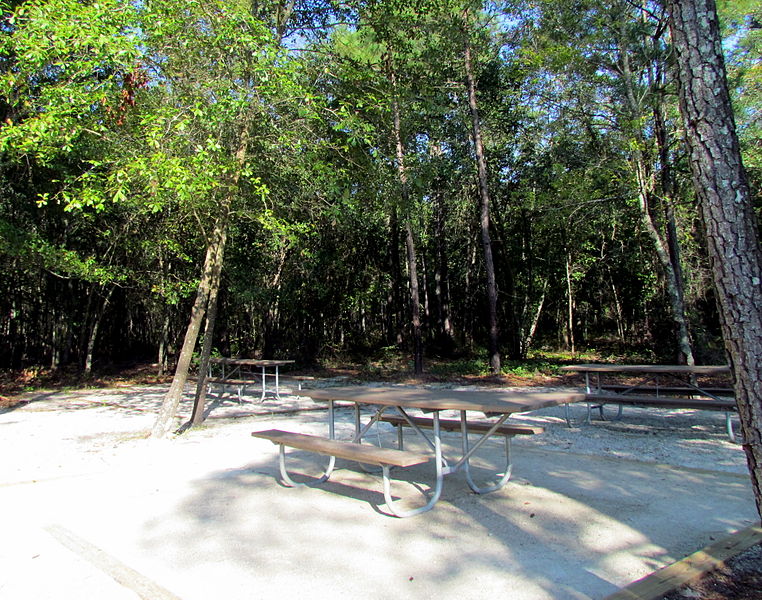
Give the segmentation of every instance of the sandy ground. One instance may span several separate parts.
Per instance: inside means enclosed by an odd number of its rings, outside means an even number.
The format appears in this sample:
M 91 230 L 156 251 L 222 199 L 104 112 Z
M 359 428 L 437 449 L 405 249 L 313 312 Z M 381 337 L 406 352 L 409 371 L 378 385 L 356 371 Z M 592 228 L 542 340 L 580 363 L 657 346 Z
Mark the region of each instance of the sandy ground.
M 379 478 L 343 462 L 329 483 L 321 488 L 287 489 L 278 484 L 276 446 L 250 437 L 250 431 L 274 427 L 324 435 L 326 428 L 324 406 L 302 397 L 286 395 L 279 401 L 238 403 L 233 395 L 211 402 L 206 426 L 160 442 L 144 439 L 167 387 L 157 386 L 34 394 L 26 404 L 0 414 L 0 599 L 146 598 L 283 598 L 331 596 L 338 598 L 482 598 L 492 593 L 518 600 L 597 599 L 736 530 L 757 521 L 742 449 L 727 440 L 722 414 L 696 411 L 626 409 L 622 421 L 584 423 L 585 406 L 571 407 L 578 425 L 567 428 L 560 407 L 515 417 L 520 421 L 545 425 L 546 433 L 514 440 L 514 477 L 503 490 L 480 497 L 470 492 L 459 474 L 447 479 L 443 497 L 433 511 L 406 520 L 385 516 Z M 402 473 L 393 493 L 413 505 L 432 478 L 423 466 Z M 291 457 L 295 472 L 318 473 L 320 460 L 296 451 Z M 499 465 L 498 443 L 487 447 L 479 466 Z M 340 411 L 340 433 L 351 430 L 351 412 Z M 395 435 L 388 427 L 377 432 L 378 440 L 391 445 Z M 179 425 L 191 411 L 188 398 L 182 404 Z

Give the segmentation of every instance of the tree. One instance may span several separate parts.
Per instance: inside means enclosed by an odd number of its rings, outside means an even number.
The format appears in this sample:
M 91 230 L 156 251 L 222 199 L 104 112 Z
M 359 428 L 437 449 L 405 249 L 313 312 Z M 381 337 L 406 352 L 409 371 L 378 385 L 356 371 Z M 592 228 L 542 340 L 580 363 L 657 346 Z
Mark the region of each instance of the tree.
M 695 189 L 701 206 L 726 350 L 732 370 L 745 451 L 758 511 L 762 518 L 762 310 L 762 250 L 760 246 L 759 229 L 741 156 L 726 78 L 719 25 L 714 0 L 668 0 L 671 33 L 676 55 L 681 110 L 684 120 Z
M 490 196 L 487 163 L 485 155 L 481 121 L 480 117 L 472 56 L 471 30 L 472 26 L 472 18 L 469 8 L 464 8 L 462 17 L 463 57 L 467 94 L 472 126 L 472 136 L 476 160 L 480 201 L 479 205 L 481 242 L 484 255 L 489 319 L 489 355 L 490 371 L 494 374 L 501 374 L 501 363 L 499 345 L 498 316 L 497 312 L 498 296 L 490 230 Z

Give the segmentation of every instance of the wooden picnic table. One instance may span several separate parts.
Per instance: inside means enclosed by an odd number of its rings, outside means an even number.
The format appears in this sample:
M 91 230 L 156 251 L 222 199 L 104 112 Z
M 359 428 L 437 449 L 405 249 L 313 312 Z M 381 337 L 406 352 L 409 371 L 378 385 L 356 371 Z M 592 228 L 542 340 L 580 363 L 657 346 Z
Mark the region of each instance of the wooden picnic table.
M 208 384 L 221 384 L 223 394 L 226 386 L 237 387 L 239 402 L 246 387 L 261 382 L 261 391 L 260 402 L 269 394 L 280 400 L 279 389 L 279 368 L 284 365 L 293 364 L 295 360 L 282 360 L 260 359 L 216 357 L 210 359 L 207 380 Z M 273 380 L 273 385 L 268 387 L 268 378 Z
M 281 478 L 287 486 L 299 485 L 290 478 L 285 465 L 285 447 L 294 447 L 329 456 L 329 462 L 322 476 L 312 483 L 321 483 L 331 477 L 336 457 L 382 466 L 384 494 L 388 511 L 394 516 L 407 517 L 430 510 L 437 503 L 442 491 L 444 477 L 462 470 L 471 489 L 480 495 L 502 488 L 511 476 L 510 439 L 517 434 L 529 435 L 540 432 L 543 428 L 505 424 L 511 415 L 586 400 L 584 393 L 510 392 L 498 390 L 466 391 L 435 389 L 348 386 L 344 387 L 301 390 L 300 394 L 328 404 L 328 419 L 329 437 L 325 438 L 275 430 L 252 432 L 253 436 L 268 439 L 279 445 Z M 409 510 L 399 510 L 391 496 L 389 470 L 392 465 L 406 467 L 424 463 L 434 460 L 435 482 L 426 504 Z M 469 461 L 477 450 L 494 434 L 505 438 L 506 467 L 493 484 L 478 486 L 471 477 Z M 383 420 L 397 427 L 410 427 L 426 442 L 429 452 L 411 452 L 400 447 L 396 449 L 378 447 L 361 443 L 372 427 Z M 355 433 L 350 441 L 337 441 L 335 435 L 335 406 L 336 402 L 353 403 L 355 410 Z M 459 457 L 449 458 L 443 453 L 441 434 L 443 430 L 460 433 L 462 453 Z M 372 417 L 362 424 L 360 406 L 372 406 Z M 458 411 L 460 420 L 440 419 L 441 411 Z M 467 414 L 480 413 L 491 420 L 473 421 Z M 432 417 L 410 415 L 411 410 L 427 413 Z M 469 439 L 470 434 L 479 435 L 473 446 Z M 386 409 L 391 409 L 395 416 L 385 415 Z
M 730 416 L 736 409 L 732 388 L 701 384 L 695 380 L 697 376 L 729 376 L 731 372 L 728 365 L 703 365 L 699 366 L 677 365 L 661 365 L 581 364 L 561 367 L 562 371 L 583 373 L 585 377 L 585 389 L 587 396 L 588 408 L 587 421 L 590 422 L 592 408 L 598 408 L 601 419 L 605 419 L 603 407 L 608 403 L 619 405 L 615 420 L 622 417 L 624 405 L 710 410 L 724 411 L 728 436 L 731 441 L 736 441 Z M 601 375 L 612 375 L 619 374 L 640 376 L 639 380 L 632 384 L 618 384 L 602 383 Z M 666 386 L 661 384 L 660 378 L 666 378 L 671 384 Z M 591 384 L 591 374 L 595 374 L 595 383 Z

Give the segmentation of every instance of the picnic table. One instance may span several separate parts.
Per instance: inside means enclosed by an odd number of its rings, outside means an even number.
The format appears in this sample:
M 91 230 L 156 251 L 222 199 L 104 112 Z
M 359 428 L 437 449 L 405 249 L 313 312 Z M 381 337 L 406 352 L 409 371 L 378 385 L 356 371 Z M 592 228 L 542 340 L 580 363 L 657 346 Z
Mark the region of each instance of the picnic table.
M 227 385 L 237 388 L 239 403 L 247 386 L 257 385 L 261 387 L 260 401 L 264 400 L 268 394 L 280 400 L 279 389 L 279 367 L 289 364 L 294 364 L 294 360 L 276 360 L 215 357 L 210 359 L 208 376 L 206 380 L 209 385 L 217 384 L 222 386 L 222 395 Z
M 618 404 L 618 411 L 614 419 L 622 418 L 624 405 L 724 411 L 726 420 L 726 429 L 730 440 L 735 441 L 731 417 L 731 413 L 737 409 L 732 387 L 701 384 L 696 378 L 700 376 L 725 377 L 731 375 L 730 367 L 726 365 L 706 365 L 700 366 L 678 365 L 657 365 L 581 364 L 561 367 L 561 371 L 584 373 L 588 408 L 587 421 L 590 422 L 592 408 L 598 409 L 601 419 L 605 419 L 604 408 L 605 404 Z M 640 377 L 635 383 L 625 384 L 602 383 L 600 375 L 627 375 Z M 591 375 L 595 375 L 595 382 L 591 384 Z
M 530 435 L 543 432 L 541 427 L 506 423 L 511 415 L 586 400 L 584 393 L 480 391 L 433 390 L 404 388 L 347 386 L 343 387 L 304 390 L 299 394 L 328 403 L 328 438 L 278 430 L 254 431 L 253 436 L 270 440 L 279 447 L 280 477 L 286 486 L 309 485 L 293 482 L 285 465 L 285 447 L 297 448 L 328 456 L 328 464 L 323 474 L 313 481 L 313 485 L 326 481 L 331 476 L 337 457 L 382 468 L 384 496 L 388 513 L 398 517 L 409 517 L 432 509 L 440 497 L 445 476 L 463 471 L 469 486 L 474 492 L 481 494 L 498 490 L 506 484 L 511 475 L 510 440 L 514 435 Z M 399 508 L 391 495 L 390 468 L 420 465 L 434 460 L 435 482 L 424 505 L 408 510 Z M 504 437 L 505 467 L 493 483 L 478 486 L 470 472 L 470 460 L 491 436 Z M 335 434 L 335 406 L 336 402 L 354 405 L 355 431 L 351 440 L 339 441 Z M 398 448 L 383 448 L 361 442 L 378 422 L 387 422 L 398 429 Z M 460 456 L 446 456 L 442 448 L 442 431 L 451 431 L 460 435 Z M 404 449 L 402 428 L 413 429 L 425 443 L 425 451 L 412 451 Z M 362 406 L 371 407 L 372 416 L 363 423 L 360 410 Z M 459 419 L 440 418 L 441 411 L 457 411 Z M 478 420 L 470 419 L 468 413 L 479 413 L 486 418 Z M 476 436 L 474 444 L 469 440 L 470 435 Z M 411 411 L 419 412 L 426 416 L 413 415 Z

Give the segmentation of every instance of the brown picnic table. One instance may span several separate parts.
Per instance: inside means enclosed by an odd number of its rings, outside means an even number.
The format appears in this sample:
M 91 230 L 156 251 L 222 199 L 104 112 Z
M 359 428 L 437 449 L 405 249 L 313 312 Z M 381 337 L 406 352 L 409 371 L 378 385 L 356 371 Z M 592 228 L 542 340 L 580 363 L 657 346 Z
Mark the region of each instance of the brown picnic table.
M 726 365 L 704 365 L 700 366 L 678 365 L 663 365 L 581 364 L 561 367 L 561 371 L 584 373 L 586 398 L 588 405 L 587 421 L 590 422 L 592 408 L 598 409 L 602 420 L 605 419 L 604 408 L 605 404 L 618 404 L 618 411 L 614 419 L 622 418 L 624 405 L 665 408 L 675 408 L 724 411 L 726 420 L 726 428 L 729 439 L 735 441 L 731 418 L 731 414 L 737 409 L 732 388 L 700 384 L 695 380 L 699 376 L 726 377 L 730 375 L 730 367 Z M 602 383 L 600 375 L 618 375 L 640 376 L 639 380 L 633 384 L 618 384 Z M 595 381 L 591 383 L 591 376 L 595 376 Z M 664 386 L 664 379 L 669 383 Z
M 436 390 L 413 388 L 347 386 L 343 387 L 301 390 L 300 394 L 328 404 L 328 438 L 278 430 L 255 431 L 252 436 L 268 439 L 279 446 L 279 461 L 281 481 L 288 486 L 308 485 L 293 481 L 286 468 L 285 447 L 296 448 L 328 456 L 329 461 L 324 473 L 310 484 L 323 483 L 332 475 L 336 457 L 382 467 L 384 495 L 388 512 L 396 517 L 407 517 L 427 511 L 434 507 L 442 492 L 444 477 L 463 470 L 469 487 L 476 493 L 482 494 L 501 489 L 511 476 L 510 440 L 513 436 L 540 433 L 543 428 L 507 423 L 510 415 L 586 400 L 584 393 L 481 391 Z M 390 468 L 412 466 L 427 463 L 434 460 L 435 482 L 424 505 L 409 510 L 399 509 L 391 495 Z M 505 441 L 505 467 L 492 484 L 477 485 L 470 472 L 470 458 L 491 436 L 502 436 Z M 355 411 L 355 431 L 351 440 L 337 440 L 335 433 L 335 406 L 336 402 L 353 404 Z M 379 422 L 387 422 L 398 428 L 398 448 L 382 448 L 363 442 L 372 427 Z M 461 456 L 448 457 L 443 453 L 441 431 L 452 431 L 460 434 Z M 425 443 L 428 450 L 414 452 L 404 449 L 401 430 L 404 426 L 416 432 Z M 372 416 L 362 424 L 361 407 L 372 407 Z M 459 419 L 440 418 L 441 411 L 458 411 Z M 478 413 L 486 417 L 479 420 L 470 419 L 469 414 Z M 425 416 L 413 415 L 411 411 L 422 412 Z M 470 435 L 478 436 L 472 445 Z

